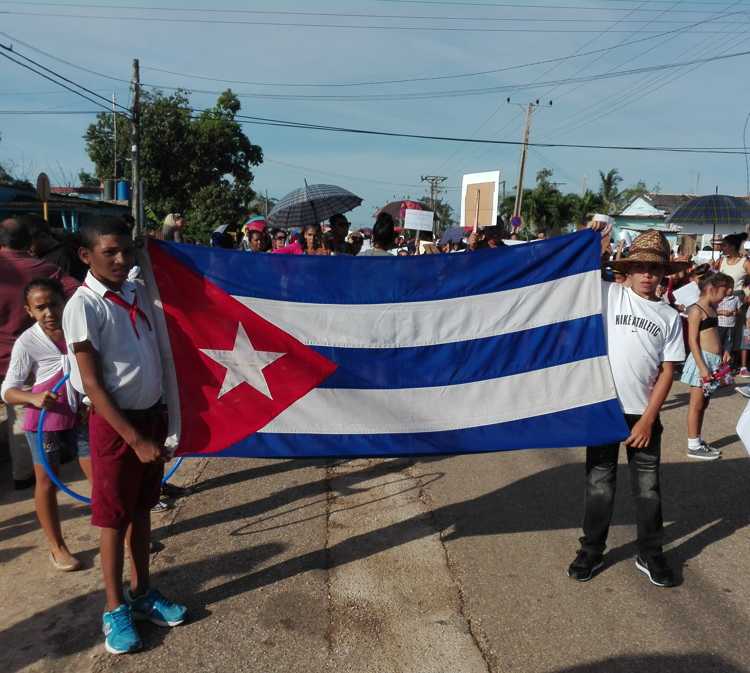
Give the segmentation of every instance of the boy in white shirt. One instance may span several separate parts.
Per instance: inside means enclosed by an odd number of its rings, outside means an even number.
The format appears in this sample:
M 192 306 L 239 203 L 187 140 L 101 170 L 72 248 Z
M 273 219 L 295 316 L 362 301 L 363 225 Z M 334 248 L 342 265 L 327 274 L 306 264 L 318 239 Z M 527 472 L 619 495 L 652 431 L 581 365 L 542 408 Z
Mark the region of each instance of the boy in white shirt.
M 150 586 L 149 563 L 150 529 L 150 510 L 158 502 L 163 471 L 166 418 L 162 405 L 162 371 L 151 306 L 143 284 L 129 279 L 129 273 L 134 264 L 134 250 L 127 223 L 113 218 L 98 218 L 81 227 L 82 246 L 78 254 L 90 269 L 83 284 L 70 299 L 63 312 L 63 332 L 71 357 L 71 382 L 76 389 L 90 399 L 89 438 L 93 472 L 92 499 L 92 524 L 100 528 L 100 550 L 106 602 L 103 623 L 106 650 L 116 655 L 140 649 L 141 643 L 132 619 L 146 619 L 160 626 L 175 626 L 184 622 L 187 611 L 184 606 L 171 602 Z M 126 534 L 131 556 L 130 591 L 123 591 L 122 575 Z
M 662 552 L 663 528 L 660 488 L 660 458 L 662 426 L 659 419 L 659 411 L 671 388 L 675 363 L 685 359 L 681 320 L 677 311 L 658 299 L 656 292 L 664 275 L 686 267 L 686 263 L 670 262 L 670 248 L 662 233 L 649 229 L 634 240 L 627 258 L 611 262 L 611 266 L 627 274 L 627 284 L 603 283 L 603 309 L 608 347 L 608 354 L 617 393 L 631 434 L 625 441 L 630 472 L 631 488 L 636 502 L 638 550 L 636 565 L 657 586 L 670 587 L 675 585 L 674 575 Z M 603 565 L 603 555 L 614 505 L 619 443 L 587 447 L 585 509 L 580 551 L 568 570 L 569 576 L 579 581 L 588 581 Z M 591 229 L 602 230 L 602 224 L 593 221 Z
M 735 294 L 730 294 L 721 301 L 717 308 L 719 337 L 726 362 L 731 357 L 733 352 L 739 347 L 735 342 L 736 326 L 736 316 L 738 315 L 741 304 L 739 299 Z

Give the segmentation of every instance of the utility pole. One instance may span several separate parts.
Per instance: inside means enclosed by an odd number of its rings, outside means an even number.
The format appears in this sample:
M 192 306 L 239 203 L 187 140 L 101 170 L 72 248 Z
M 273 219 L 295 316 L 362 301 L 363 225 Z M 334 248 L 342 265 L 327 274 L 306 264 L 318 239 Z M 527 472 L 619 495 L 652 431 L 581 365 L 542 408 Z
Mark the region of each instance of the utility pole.
M 520 217 L 523 199 L 523 186 L 526 164 L 531 123 L 532 115 L 535 109 L 539 107 L 540 103 L 539 98 L 536 101 L 528 103 L 526 107 L 526 114 L 522 145 L 519 172 L 513 216 L 514 219 Z M 511 99 L 507 98 L 507 103 L 511 103 Z M 552 106 L 551 99 L 547 105 Z
M 531 120 L 533 109 L 532 103 L 529 103 L 527 108 L 520 162 L 519 172 L 513 216 L 519 218 L 521 210 L 523 197 L 523 186 L 525 169 L 526 163 Z
M 141 203 L 142 197 L 139 160 L 140 156 L 140 83 L 139 60 L 134 58 L 132 79 L 133 95 L 133 102 L 131 110 L 131 197 L 132 213 L 135 223 L 133 234 L 134 238 L 140 236 L 143 228 Z
M 117 169 L 117 126 L 116 103 L 116 92 L 113 92 L 112 99 L 113 127 L 113 180 L 115 183 L 115 189 L 116 191 Z
M 430 206 L 433 213 L 435 213 L 437 197 L 442 188 L 442 185 L 446 182 L 448 178 L 444 176 L 437 176 L 432 175 L 428 176 L 421 176 L 420 181 L 429 183 L 430 189 Z M 436 233 L 434 220 L 433 219 L 433 237 Z

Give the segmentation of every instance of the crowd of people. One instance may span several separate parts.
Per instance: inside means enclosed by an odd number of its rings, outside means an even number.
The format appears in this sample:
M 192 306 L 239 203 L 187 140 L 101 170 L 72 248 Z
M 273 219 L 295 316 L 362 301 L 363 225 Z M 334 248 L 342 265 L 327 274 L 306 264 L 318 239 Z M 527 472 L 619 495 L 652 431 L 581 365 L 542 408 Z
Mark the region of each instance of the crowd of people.
M 349 221 L 345 215 L 340 213 L 332 216 L 325 222 L 287 229 L 269 226 L 263 217 L 251 217 L 236 233 L 227 225 L 221 225 L 211 233 L 210 246 L 260 253 L 304 255 L 362 255 L 382 254 L 374 250 L 398 256 L 409 256 L 422 253 L 428 254 L 458 252 L 500 247 L 504 245 L 505 230 L 503 226 L 486 227 L 463 233 L 460 238 L 444 237 L 434 242 L 406 236 L 402 228 L 398 227 L 390 214 L 383 212 L 378 214 L 372 229 L 352 229 Z M 165 240 L 184 243 L 195 243 L 194 239 L 185 234 L 187 220 L 180 214 L 172 213 L 165 217 L 160 235 Z M 519 234 L 509 233 L 506 237 L 516 241 Z M 539 232 L 537 239 L 546 238 L 546 232 Z
M 133 618 L 144 618 L 163 626 L 176 626 L 186 619 L 187 609 L 151 588 L 149 575 L 150 513 L 159 504 L 165 455 L 166 415 L 162 402 L 160 354 L 153 327 L 154 315 L 143 286 L 128 276 L 134 264 L 132 233 L 126 221 L 102 218 L 84 224 L 75 241 L 57 238 L 41 218 L 16 216 L 0 224 L 0 391 L 7 410 L 14 486 L 23 490 L 36 484 L 34 497 L 38 518 L 48 542 L 50 563 L 61 571 L 77 570 L 81 564 L 65 543 L 57 508 L 56 490 L 42 463 L 41 450 L 54 473 L 65 459 L 77 459 L 92 488 L 92 523 L 101 530 L 100 547 L 106 606 L 102 622 L 108 652 L 127 653 L 141 647 Z M 604 282 L 604 315 L 611 371 L 629 433 L 626 443 L 637 512 L 638 534 L 637 566 L 657 586 L 674 586 L 674 575 L 662 552 L 663 532 L 659 473 L 662 428 L 658 414 L 681 367 L 681 380 L 691 388 L 687 424 L 687 456 L 712 461 L 722 454 L 702 438 L 704 415 L 712 393 L 735 369 L 738 376 L 748 376 L 750 280 L 750 262 L 742 252 L 745 235 L 728 236 L 723 239 L 721 258 L 714 264 L 693 264 L 674 255 L 662 233 L 652 230 L 612 250 L 610 218 L 599 216 L 591 218 L 590 228 L 602 232 L 602 270 Z M 295 238 L 257 219 L 244 228 L 239 242 L 220 231 L 213 243 L 221 247 L 237 247 L 250 253 L 378 256 L 413 253 L 387 213 L 379 214 L 366 247 L 364 232 L 351 232 L 349 220 L 342 214 L 332 216 L 326 226 L 303 226 Z M 587 448 L 585 511 L 581 547 L 568 572 L 577 581 L 589 581 L 601 567 L 613 508 L 619 443 Z M 430 252 L 459 252 L 504 246 L 501 226 L 468 233 L 466 239 L 438 241 Z M 181 241 L 186 219 L 173 213 L 164 221 L 163 239 Z M 127 546 L 131 564 L 130 587 L 125 590 L 121 574 Z M 40 410 L 47 410 L 47 423 L 41 439 L 36 433 Z M 52 391 L 67 373 L 70 377 L 63 388 Z

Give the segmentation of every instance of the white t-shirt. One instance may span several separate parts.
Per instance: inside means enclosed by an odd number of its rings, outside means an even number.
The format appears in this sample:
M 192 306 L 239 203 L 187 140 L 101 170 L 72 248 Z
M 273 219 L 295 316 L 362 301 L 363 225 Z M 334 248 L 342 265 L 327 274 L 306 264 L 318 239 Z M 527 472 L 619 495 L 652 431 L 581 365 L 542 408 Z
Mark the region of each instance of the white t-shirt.
M 735 295 L 726 296 L 718 305 L 717 309 L 723 311 L 737 311 L 740 307 L 740 303 L 739 298 Z M 734 327 L 736 323 L 736 316 L 726 316 L 718 314 L 718 327 Z
M 63 315 L 63 329 L 70 356 L 72 386 L 84 395 L 83 386 L 72 344 L 89 341 L 99 354 L 103 373 L 104 386 L 119 408 L 126 410 L 148 409 L 157 403 L 162 395 L 162 368 L 152 307 L 142 282 L 126 281 L 118 294 L 130 305 L 137 296 L 137 305 L 145 314 L 151 327 L 139 316 L 136 323 L 139 337 L 135 333 L 127 310 L 103 297 L 108 289 L 89 272 L 85 280 L 86 287 L 80 286 L 67 303 Z
M 5 395 L 10 388 L 24 388 L 27 381 L 35 386 L 51 379 L 61 371 L 69 374 L 70 368 L 68 356 L 61 353 L 59 349 L 45 333 L 39 324 L 35 324 L 20 335 L 14 344 L 7 373 L 0 389 L 0 396 L 5 402 Z M 77 406 L 77 396 L 68 381 L 66 388 L 69 405 L 74 412 Z
M 640 415 L 645 411 L 661 362 L 682 362 L 685 357 L 681 320 L 678 312 L 663 302 L 644 299 L 622 284 L 603 282 L 603 312 L 605 320 L 609 360 L 617 393 L 624 413 Z
M 362 257 L 367 256 L 394 256 L 390 252 L 374 247 L 360 252 L 358 256 Z

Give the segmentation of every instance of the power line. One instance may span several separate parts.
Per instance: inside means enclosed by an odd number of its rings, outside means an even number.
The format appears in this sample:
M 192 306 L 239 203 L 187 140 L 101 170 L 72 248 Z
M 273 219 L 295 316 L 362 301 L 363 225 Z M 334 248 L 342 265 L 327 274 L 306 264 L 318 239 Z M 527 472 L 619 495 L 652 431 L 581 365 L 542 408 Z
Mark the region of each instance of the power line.
M 668 38 L 663 43 L 654 45 L 630 58 L 619 63 L 618 67 L 623 66 L 637 59 L 641 58 L 655 49 L 668 42 L 676 38 L 673 36 Z M 712 38 L 706 38 L 698 45 L 703 48 L 701 52 L 696 52 L 696 47 L 691 45 L 688 49 L 682 51 L 678 57 L 690 53 L 694 58 L 706 54 L 705 47 L 711 42 Z M 608 100 L 607 102 L 597 101 L 583 108 L 583 112 L 598 107 L 606 107 L 612 102 Z M 718 18 L 722 16 L 732 8 L 739 4 L 739 0 L 737 0 L 713 15 L 713 18 Z M 638 91 L 642 82 L 651 79 L 647 76 L 641 78 L 631 85 L 628 90 L 633 93 Z M 579 89 L 581 85 L 577 85 L 560 94 L 560 97 L 567 96 Z M 581 110 L 576 113 L 574 124 L 581 122 Z M 561 124 L 564 126 L 569 124 L 571 120 L 566 120 Z M 725 49 L 723 54 L 730 50 Z M 617 95 L 622 96 L 622 91 Z
M 481 144 L 516 146 L 523 145 L 521 141 L 458 137 L 407 133 L 403 132 L 353 128 L 243 115 L 236 115 L 225 121 L 253 125 L 323 131 L 372 136 L 406 138 L 412 139 Z M 613 145 L 537 142 L 529 142 L 528 147 L 637 151 L 730 155 L 745 155 L 744 147 L 692 147 Z M 97 111 L 11 111 L 0 111 L 0 114 L 20 114 L 24 113 L 55 114 L 103 114 Z M 197 119 L 196 113 L 204 114 L 211 110 L 199 111 L 187 108 L 187 112 L 193 113 L 192 117 Z M 0 51 L 0 56 L 9 57 Z M 105 109 L 106 114 L 112 113 Z
M 14 50 L 12 46 L 8 46 L 0 44 L 0 48 L 19 57 L 59 79 L 72 85 L 77 87 L 85 92 L 90 94 L 108 103 L 109 105 L 109 99 L 86 87 L 77 83 L 36 61 Z M 119 106 L 120 107 L 127 112 L 129 112 L 125 107 Z
M 691 28 L 715 21 L 715 17 L 710 19 L 699 21 L 670 30 L 629 41 L 624 41 L 614 45 L 584 52 L 579 50 L 572 54 L 565 56 L 542 59 L 526 63 L 473 72 L 393 79 L 356 82 L 273 82 L 238 80 L 190 74 L 156 67 L 146 67 L 143 69 L 194 79 L 209 81 L 256 86 L 300 88 L 353 87 L 410 83 L 422 81 L 433 81 L 449 79 L 459 79 L 489 75 L 553 63 L 559 63 L 587 56 L 610 53 L 614 50 L 657 39 L 685 32 Z M 721 18 L 732 16 L 734 12 L 718 17 Z M 591 44 L 596 38 L 583 45 Z M 552 71 L 548 69 L 544 74 Z M 738 15 L 746 12 L 737 12 Z M 619 21 L 613 25 L 619 25 Z
M 521 7 L 527 9 L 575 9 L 582 10 L 593 9 L 588 6 L 582 5 L 559 5 L 525 4 L 506 2 L 490 2 L 464 1 L 460 2 L 453 0 L 377 0 L 381 2 L 416 5 L 447 6 L 480 7 Z M 700 1 L 690 2 L 685 1 L 685 5 L 710 6 L 718 6 L 721 2 L 704 2 Z M 629 11 L 632 7 L 621 8 L 614 7 L 610 8 L 598 8 L 602 11 Z M 650 4 L 667 4 L 672 0 L 650 0 Z M 633 0 L 606 0 L 610 2 L 633 2 Z M 688 12 L 697 12 L 701 10 L 675 10 L 683 13 Z M 641 11 L 662 11 L 642 9 Z
M 483 20 L 487 17 L 461 17 L 393 15 L 336 12 L 287 10 L 260 10 L 231 8 L 201 7 L 190 8 L 178 7 L 118 4 L 57 2 L 41 2 L 25 0 L 0 0 L 0 4 L 46 7 L 108 9 L 138 11 L 179 12 L 221 14 L 323 16 L 359 18 L 411 18 L 473 20 Z M 521 9 L 526 10 L 574 10 L 580 12 L 630 12 L 632 7 L 593 7 L 585 5 L 545 4 L 528 4 L 515 2 L 424 2 L 404 0 L 381 0 L 379 1 L 401 4 L 437 6 L 470 6 Z M 690 9 L 673 10 L 680 13 L 708 13 L 708 10 Z M 684 3 L 702 6 L 715 6 L 719 3 L 702 3 Z M 669 0 L 652 0 L 650 4 L 667 4 Z M 638 9 L 645 13 L 662 11 L 658 9 Z
M 3 45 L 0 45 L 1 48 L 0 53 L 1 56 L 22 67 L 73 93 L 96 105 L 98 105 L 109 112 L 109 109 L 98 101 L 73 88 L 69 87 L 65 84 L 50 77 L 42 72 L 35 69 L 27 64 L 17 60 L 7 54 L 6 51 L 14 51 Z
M 7 116 L 50 115 L 92 115 L 101 114 L 100 110 L 90 111 L 92 110 L 0 110 L 0 115 Z
M 359 13 L 327 11 L 273 10 L 197 7 L 192 8 L 180 7 L 87 3 L 64 2 L 60 3 L 11 0 L 0 0 L 0 4 L 21 5 L 25 7 L 76 8 L 93 9 L 143 11 L 195 14 L 233 14 L 259 16 L 280 16 L 332 18 L 370 19 L 428 20 L 473 22 L 477 21 L 516 22 L 606 22 L 607 18 L 555 17 L 493 16 L 465 16 Z M 525 9 L 549 9 L 597 12 L 610 12 L 615 11 L 632 12 L 631 8 L 617 8 L 553 5 L 530 5 L 510 4 L 506 7 Z M 685 10 L 686 13 L 705 14 L 708 10 Z M 662 10 L 643 9 L 639 6 L 636 10 L 644 12 L 662 12 Z M 665 20 L 660 23 L 679 23 L 675 20 Z M 630 19 L 629 22 L 643 22 L 643 19 Z
M 322 82 L 312 83 L 257 82 L 242 80 L 236 80 L 188 74 L 154 67 L 145 69 L 196 79 L 234 84 L 242 84 L 262 86 L 295 87 L 339 87 L 381 85 L 473 77 L 494 74 L 552 63 L 561 63 L 572 59 L 599 54 L 672 35 L 683 33 L 695 27 L 737 14 L 746 14 L 742 12 L 733 12 L 690 23 L 678 28 L 599 49 L 584 52 L 578 51 L 571 55 L 549 58 L 505 67 L 465 73 L 360 82 L 338 83 L 328 83 Z M 57 56 L 19 39 L 1 30 L 0 35 L 44 56 L 78 70 L 113 81 L 130 84 L 129 80 L 123 79 L 82 66 Z M 164 89 L 175 89 L 165 85 L 149 85 Z M 213 91 L 202 91 L 198 93 L 217 93 Z M 590 40 L 585 46 L 595 41 Z M 543 74 L 551 72 L 551 68 Z
M 627 14 L 610 25 L 600 33 L 588 40 L 576 49 L 571 56 L 575 57 L 581 54 L 584 50 L 595 42 L 603 35 L 617 27 L 622 20 L 630 16 L 638 9 L 644 6 L 647 3 L 643 0 L 636 9 L 632 10 Z M 472 134 L 474 136 L 484 128 L 505 104 L 501 101 L 492 112 L 480 125 Z M 557 62 L 536 76 L 532 81 L 537 82 L 559 67 L 562 62 Z M 454 158 L 456 154 L 460 153 L 462 148 L 459 149 L 441 165 L 444 166 Z M 507 122 L 497 133 L 502 132 L 512 122 Z M 580 69 L 573 74 L 579 74 Z M 679 30 L 686 30 L 686 26 Z M 620 42 L 621 45 L 626 41 L 624 40 Z
M 414 188 L 422 188 L 423 184 L 401 183 L 372 178 L 368 178 L 359 176 L 354 176 L 350 174 L 345 174 L 322 170 L 281 161 L 264 158 L 263 164 L 270 163 L 306 172 L 310 174 L 317 174 L 365 182 L 387 186 Z M 443 188 L 446 189 L 458 189 L 456 188 Z
M 308 130 L 318 130 L 354 134 L 452 142 L 467 142 L 480 144 L 511 145 L 517 146 L 522 145 L 522 141 L 470 138 L 406 133 L 402 132 L 362 129 L 316 124 L 242 115 L 236 115 L 234 120 L 241 123 L 275 126 Z M 689 147 L 605 145 L 540 142 L 529 142 L 528 147 L 617 150 L 628 151 L 655 151 L 685 153 L 727 154 L 735 154 L 744 155 L 744 148 L 722 147 Z
M 637 81 L 629 88 L 618 93 L 613 100 L 597 101 L 587 106 L 557 126 L 552 132 L 559 133 L 564 129 L 566 133 L 570 132 L 621 109 L 631 103 L 634 95 L 642 97 L 664 84 L 685 76 L 701 65 L 697 64 L 685 72 L 669 73 L 652 77 L 644 77 Z M 709 38 L 696 45 L 691 46 L 679 55 L 690 53 L 695 54 L 705 53 L 711 44 L 711 39 Z M 745 41 L 747 37 L 742 37 L 725 48 L 724 53 Z M 739 0 L 730 5 L 730 7 L 738 4 Z M 744 34 L 748 33 L 746 28 Z
M 484 95 L 502 92 L 522 91 L 538 87 L 559 86 L 565 84 L 584 83 L 673 69 L 719 61 L 750 55 L 750 50 L 728 53 L 673 63 L 653 65 L 625 70 L 613 71 L 580 77 L 567 78 L 542 82 L 532 82 L 484 87 L 426 92 L 356 94 L 352 95 L 338 94 L 287 94 L 248 92 L 233 92 L 239 97 L 286 101 L 293 100 L 316 101 L 397 101 L 406 99 L 413 100 L 424 100 Z M 156 89 L 178 90 L 182 88 L 198 93 L 220 95 L 221 91 L 167 86 L 159 84 L 144 83 L 143 86 Z
M 199 24 L 236 26 L 240 25 L 290 28 L 312 28 L 358 30 L 376 30 L 401 32 L 405 31 L 442 32 L 561 34 L 584 34 L 601 32 L 595 29 L 521 28 L 497 28 L 412 25 L 414 26 L 369 24 L 317 23 L 274 21 L 252 21 L 232 19 L 177 18 L 113 15 L 67 14 L 44 12 L 27 12 L 11 10 L 0 10 L 0 15 L 23 16 L 41 18 L 83 19 L 105 21 L 128 21 L 154 23 Z M 697 34 L 733 34 L 719 31 L 702 31 Z M 629 29 L 610 32 L 629 33 Z M 657 30 L 639 32 L 655 34 Z

